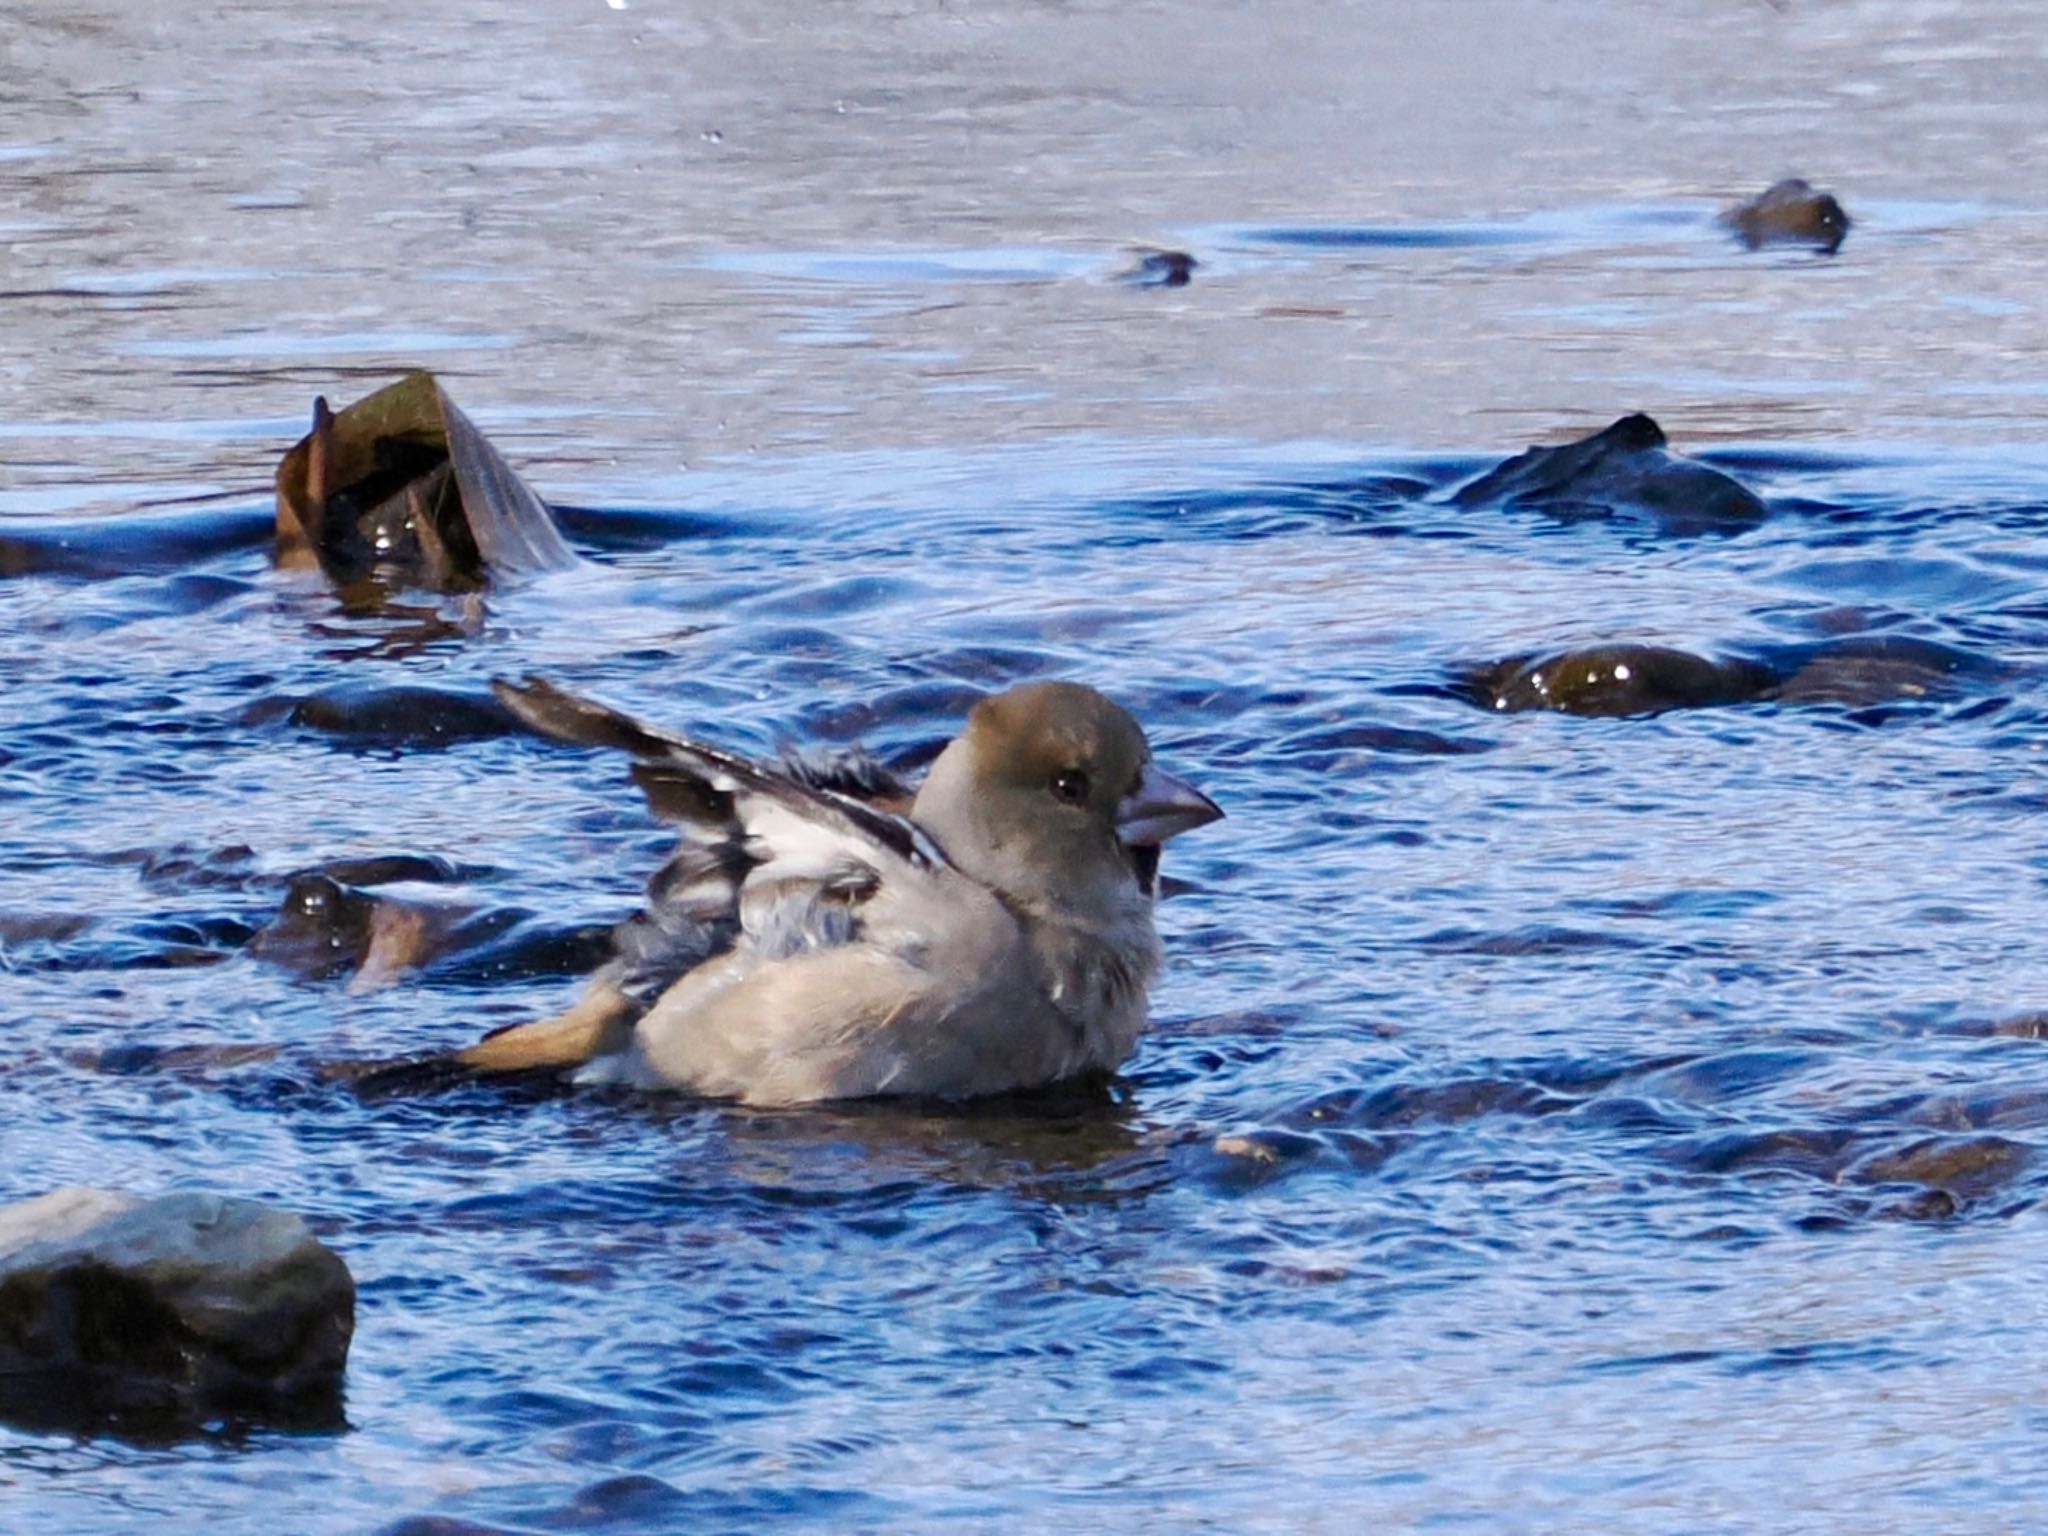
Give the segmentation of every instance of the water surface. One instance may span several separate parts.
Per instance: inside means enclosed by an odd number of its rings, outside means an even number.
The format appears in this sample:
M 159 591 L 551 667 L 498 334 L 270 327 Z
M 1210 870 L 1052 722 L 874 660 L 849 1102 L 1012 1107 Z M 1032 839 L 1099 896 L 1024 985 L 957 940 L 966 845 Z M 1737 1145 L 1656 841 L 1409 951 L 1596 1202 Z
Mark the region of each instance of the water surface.
M 329 1531 L 791 1530 L 1952 1529 L 2022 1526 L 2042 1503 L 2038 1255 L 2048 1111 L 2040 812 L 2048 718 L 2039 200 L 2016 151 L 2040 134 L 2048 21 L 1931 0 L 1796 5 L 1472 5 L 1468 57 L 1406 7 L 852 6 L 801 23 L 698 7 L 507 4 L 421 24 L 382 5 L 180 16 L 122 3 L 0 10 L 5 349 L 0 369 L 0 978 L 7 1199 L 65 1182 L 229 1190 L 306 1211 L 362 1284 L 344 1432 L 312 1437 L 237 1428 L 168 1447 L 0 1430 L 0 1510 L 25 1530 L 79 1533 L 198 1523 Z M 1229 816 L 1172 848 L 1155 1025 L 1111 1102 L 766 1112 L 582 1091 L 363 1101 L 319 1078 L 320 1061 L 440 1045 L 561 1005 L 579 985 L 543 943 L 623 916 L 667 845 L 613 761 L 483 734 L 434 741 L 324 729 L 304 701 L 406 686 L 465 696 L 529 670 L 736 748 L 858 739 L 915 762 L 983 689 L 1048 675 L 1108 686 Z M 343 399 L 425 362 L 567 518 L 585 567 L 489 599 L 362 614 L 268 565 L 266 477 L 318 391 Z M 1935 641 L 1981 663 L 1929 696 L 1597 720 L 1476 710 L 1450 684 L 1501 656 L 1618 639 L 1745 654 L 1848 637 Z M 1767 497 L 1772 516 L 1728 537 L 1449 506 L 1445 493 L 1500 455 L 1641 409 Z M 496 916 L 510 940 L 374 992 L 294 979 L 245 951 L 297 869 L 393 853 L 438 860 L 420 893 Z M 1710 223 L 1721 202 L 1795 169 L 1839 191 L 1859 222 L 1838 258 L 1739 252 Z M 1132 241 L 1180 245 L 1202 261 L 1185 289 L 1120 283 Z

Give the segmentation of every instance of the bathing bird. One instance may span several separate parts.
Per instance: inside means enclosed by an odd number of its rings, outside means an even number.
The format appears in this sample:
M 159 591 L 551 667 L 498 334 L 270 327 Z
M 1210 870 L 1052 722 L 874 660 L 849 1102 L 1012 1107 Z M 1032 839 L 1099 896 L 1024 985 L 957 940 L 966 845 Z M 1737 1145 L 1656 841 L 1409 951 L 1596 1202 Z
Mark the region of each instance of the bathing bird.
M 765 1106 L 884 1096 L 965 1099 L 1111 1073 L 1131 1055 L 1146 1021 L 1148 990 L 1162 960 L 1152 912 L 1160 845 L 1223 814 L 1209 797 L 1156 765 L 1138 722 L 1098 690 L 1072 682 L 1029 682 L 979 700 L 914 794 L 870 760 L 848 769 L 819 761 L 761 764 L 647 725 L 607 706 L 532 679 L 493 685 L 496 696 L 535 732 L 557 740 L 624 750 L 655 814 L 678 825 L 681 846 L 650 882 L 646 906 L 616 930 L 616 956 L 565 1014 L 508 1028 L 451 1055 L 388 1065 L 402 1075 L 426 1066 L 454 1078 L 555 1069 L 583 1080 L 671 1090 Z

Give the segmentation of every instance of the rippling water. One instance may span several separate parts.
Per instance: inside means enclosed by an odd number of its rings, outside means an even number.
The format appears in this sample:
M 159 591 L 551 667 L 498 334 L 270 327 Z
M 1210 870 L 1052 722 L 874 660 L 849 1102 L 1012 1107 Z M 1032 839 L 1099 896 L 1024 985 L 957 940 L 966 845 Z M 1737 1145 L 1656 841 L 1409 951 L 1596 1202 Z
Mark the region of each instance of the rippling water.
M 0 1198 L 68 1182 L 235 1191 L 307 1212 L 362 1285 L 343 1433 L 237 1430 L 165 1447 L 0 1430 L 0 1524 L 63 1534 L 189 1521 L 310 1531 L 1693 1529 L 2005 1529 L 2043 1507 L 2039 1253 L 2048 1122 L 2042 810 L 2048 705 L 2039 203 L 2015 150 L 2041 132 L 2047 21 L 1957 4 L 1473 6 L 1500 45 L 1459 63 L 1408 9 L 853 6 L 804 25 L 632 0 L 631 9 L 481 3 L 429 30 L 382 7 L 249 6 L 169 23 L 139 4 L 2 7 L 0 477 Z M 667 846 L 612 760 L 487 734 L 342 729 L 320 703 L 413 686 L 460 698 L 528 670 L 736 748 L 857 739 L 916 762 L 988 687 L 1059 674 L 1109 687 L 1229 818 L 1173 846 L 1155 1024 L 1112 1102 L 763 1112 L 585 1091 L 362 1101 L 318 1078 L 320 1061 L 451 1044 L 572 997 L 578 936 L 623 915 Z M 361 614 L 268 564 L 265 477 L 317 389 L 342 399 L 424 361 L 565 514 L 584 566 L 488 600 Z M 1748 655 L 1849 637 L 1930 640 L 1973 662 L 1928 696 L 1597 720 L 1475 709 L 1454 680 L 1507 655 L 1618 639 Z M 1445 493 L 1500 455 L 1641 409 L 1769 500 L 1763 525 L 1724 537 L 1450 506 Z M 386 854 L 437 859 L 411 893 L 472 911 L 489 937 L 391 988 L 296 980 L 245 951 L 299 869 Z M 1860 222 L 1838 258 L 1740 254 L 1710 224 L 1713 208 L 1792 168 L 1835 186 Z M 1185 245 L 1203 264 L 1172 291 L 1119 283 L 1126 239 Z

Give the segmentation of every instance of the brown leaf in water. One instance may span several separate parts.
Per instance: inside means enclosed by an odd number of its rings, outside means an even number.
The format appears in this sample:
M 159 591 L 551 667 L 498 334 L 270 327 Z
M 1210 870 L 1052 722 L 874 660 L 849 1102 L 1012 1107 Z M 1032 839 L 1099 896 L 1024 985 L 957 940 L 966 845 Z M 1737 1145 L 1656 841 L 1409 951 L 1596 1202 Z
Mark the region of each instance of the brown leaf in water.
M 421 586 L 443 591 L 471 591 L 492 581 L 566 567 L 576 562 L 545 504 L 516 474 L 428 372 L 416 372 L 334 414 L 323 398 L 315 400 L 312 430 L 287 453 L 277 470 L 277 564 L 284 569 L 320 570 L 340 588 Z

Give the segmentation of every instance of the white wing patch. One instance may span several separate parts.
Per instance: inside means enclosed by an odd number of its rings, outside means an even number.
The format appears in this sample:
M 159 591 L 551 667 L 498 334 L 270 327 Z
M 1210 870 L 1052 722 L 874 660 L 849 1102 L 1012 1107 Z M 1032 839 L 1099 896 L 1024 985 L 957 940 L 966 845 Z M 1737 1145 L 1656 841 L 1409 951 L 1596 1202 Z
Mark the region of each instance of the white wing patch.
M 871 833 L 867 825 L 842 818 L 838 809 L 742 790 L 735 809 L 746 835 L 745 852 L 754 862 L 739 890 L 739 922 L 746 946 L 764 959 L 857 942 L 862 936 L 861 907 L 886 880 L 917 880 L 944 860 L 926 836 L 906 820 L 867 812 L 879 829 L 903 839 L 900 848 Z
M 749 874 L 747 883 L 834 880 L 849 864 L 874 868 L 890 851 L 849 827 L 806 814 L 795 805 L 761 796 L 746 796 L 737 809 L 746 837 L 746 850 L 759 866 Z

